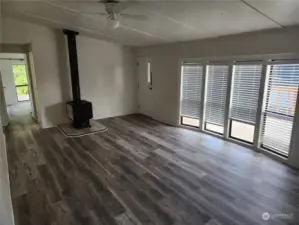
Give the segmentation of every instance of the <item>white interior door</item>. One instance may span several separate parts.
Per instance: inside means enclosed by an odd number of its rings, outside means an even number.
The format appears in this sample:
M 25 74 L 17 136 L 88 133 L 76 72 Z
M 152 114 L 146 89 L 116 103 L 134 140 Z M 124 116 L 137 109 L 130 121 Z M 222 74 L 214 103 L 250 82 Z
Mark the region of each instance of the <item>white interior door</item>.
M 148 116 L 152 116 L 152 80 L 151 63 L 149 59 L 145 58 L 140 58 L 138 61 L 138 110 L 139 112 Z
M 16 104 L 18 103 L 16 90 L 14 82 L 13 70 L 12 66 L 12 62 L 9 60 L 1 60 L 0 62 L 0 66 L 2 77 L 4 92 L 6 103 L 7 105 L 11 105 Z
M 8 116 L 6 104 L 4 93 L 4 90 L 2 81 L 1 70 L 0 72 L 0 115 L 1 119 L 0 121 L 2 122 L 2 126 L 7 126 L 8 124 Z M 0 134 L 0 140 L 1 138 L 1 132 Z M 1 129 L 2 129 L 1 125 L 0 128 Z

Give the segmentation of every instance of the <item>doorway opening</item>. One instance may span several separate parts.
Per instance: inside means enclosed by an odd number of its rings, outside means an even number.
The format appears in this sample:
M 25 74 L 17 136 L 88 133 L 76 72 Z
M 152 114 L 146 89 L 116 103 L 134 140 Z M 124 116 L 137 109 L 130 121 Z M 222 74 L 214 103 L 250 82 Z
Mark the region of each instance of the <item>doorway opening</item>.
M 2 121 L 2 125 L 6 126 L 10 123 L 18 123 L 20 122 L 29 124 L 34 122 L 34 104 L 32 96 L 32 88 L 30 82 L 30 77 L 28 65 L 27 60 L 27 55 L 22 53 L 0 53 L 0 67 L 2 82 L 2 86 L 4 97 L 4 103 L 2 103 L 2 107 L 6 107 L 6 114 L 7 112 L 6 120 Z

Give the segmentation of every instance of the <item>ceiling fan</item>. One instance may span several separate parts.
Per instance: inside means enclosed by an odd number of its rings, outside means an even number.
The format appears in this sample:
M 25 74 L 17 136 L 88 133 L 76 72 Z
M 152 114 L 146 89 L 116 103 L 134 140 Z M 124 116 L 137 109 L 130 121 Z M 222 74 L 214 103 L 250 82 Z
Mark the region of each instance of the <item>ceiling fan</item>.
M 110 28 L 115 29 L 119 27 L 120 25 L 120 19 L 126 19 L 141 20 L 145 20 L 147 16 L 134 14 L 123 13 L 121 12 L 132 5 L 132 2 L 128 2 L 115 0 L 102 0 L 97 3 L 104 4 L 105 6 L 105 13 L 100 12 L 90 13 L 83 13 L 86 14 L 94 14 L 106 17 L 107 23 L 107 24 Z

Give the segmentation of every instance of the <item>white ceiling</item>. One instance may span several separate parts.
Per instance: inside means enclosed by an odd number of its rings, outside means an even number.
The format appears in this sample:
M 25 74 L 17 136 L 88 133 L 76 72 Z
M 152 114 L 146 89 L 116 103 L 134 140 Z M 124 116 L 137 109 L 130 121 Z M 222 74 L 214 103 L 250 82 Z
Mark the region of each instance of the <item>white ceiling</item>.
M 299 25 L 299 0 L 192 0 L 168 0 L 164 1 L 152 0 L 124 1 L 131 5 L 122 12 L 145 15 L 148 19 L 139 21 L 128 19 L 120 19 L 121 23 L 120 27 L 114 30 L 107 27 L 105 17 L 92 14 L 84 14 L 84 12 L 105 12 L 104 5 L 94 0 L 34 0 L 30 1 L 26 0 L 6 0 L 3 6 L 3 12 L 5 15 L 32 22 L 44 24 L 55 27 L 62 28 L 70 28 L 86 34 L 128 45 L 139 46 L 199 39 L 259 30 L 275 28 L 282 28 L 294 25 Z

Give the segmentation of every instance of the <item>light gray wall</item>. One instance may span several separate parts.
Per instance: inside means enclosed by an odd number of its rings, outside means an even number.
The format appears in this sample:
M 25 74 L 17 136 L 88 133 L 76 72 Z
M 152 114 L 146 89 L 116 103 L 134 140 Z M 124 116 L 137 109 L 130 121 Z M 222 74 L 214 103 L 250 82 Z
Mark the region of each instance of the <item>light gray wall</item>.
M 136 80 L 132 62 L 134 57 L 130 48 L 104 41 L 79 36 L 77 46 L 78 50 L 79 68 L 82 98 L 92 101 L 94 109 L 94 118 L 96 119 L 136 112 Z M 61 30 L 56 30 L 42 26 L 7 18 L 3 18 L 3 42 L 10 44 L 22 44 L 31 43 L 34 59 L 37 85 L 42 124 L 43 127 L 50 127 L 67 121 L 65 110 L 65 102 L 70 100 L 69 71 L 65 39 Z
M 81 97 L 92 102 L 93 104 L 93 108 L 94 118 L 102 118 L 127 114 L 135 112 L 137 107 L 137 81 L 135 71 L 136 64 L 133 52 L 131 48 L 82 36 L 78 36 L 77 41 L 78 56 L 80 80 L 81 92 Z
M 10 191 L 10 186 L 9 182 L 7 158 L 5 143 L 5 139 L 2 128 L 2 124 L 1 117 L 0 119 L 0 224 L 10 225 L 14 225 L 14 220 L 12 206 Z M 0 95 L 0 117 L 2 116 L 3 112 L 6 111 L 2 108 L 6 107 L 2 97 L 1 96 L 3 97 L 3 91 Z M 0 0 L 0 44 L 1 42 L 1 23 L 1 8 L 2 0 Z
M 134 50 L 137 58 L 142 57 L 150 58 L 152 63 L 153 81 L 153 87 L 152 91 L 155 104 L 153 106 L 153 117 L 161 121 L 171 124 L 176 125 L 178 120 L 179 96 L 179 64 L 181 60 L 188 58 L 219 58 L 237 56 L 247 56 L 271 54 L 292 53 L 299 53 L 299 28 L 279 29 L 235 35 L 203 40 L 145 47 L 135 48 Z M 289 158 L 290 164 L 299 168 L 299 140 L 293 144 Z M 297 131 L 295 139 L 299 139 L 299 128 L 295 127 Z
M 7 156 L 5 142 L 5 137 L 4 137 L 1 123 L 1 119 L 0 121 L 0 180 L 0 224 L 10 225 L 14 225 L 13 212 L 11 199 L 10 188 L 10 184 L 9 182 Z

